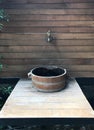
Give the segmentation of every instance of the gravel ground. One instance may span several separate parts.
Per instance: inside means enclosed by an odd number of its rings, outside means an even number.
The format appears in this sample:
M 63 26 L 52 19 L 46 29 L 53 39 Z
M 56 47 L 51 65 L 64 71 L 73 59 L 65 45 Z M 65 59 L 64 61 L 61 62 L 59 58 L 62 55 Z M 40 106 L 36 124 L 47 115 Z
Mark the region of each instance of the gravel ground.
M 59 125 L 45 126 L 39 126 L 33 125 L 35 126 L 1 126 L 0 130 L 94 130 L 94 125 Z

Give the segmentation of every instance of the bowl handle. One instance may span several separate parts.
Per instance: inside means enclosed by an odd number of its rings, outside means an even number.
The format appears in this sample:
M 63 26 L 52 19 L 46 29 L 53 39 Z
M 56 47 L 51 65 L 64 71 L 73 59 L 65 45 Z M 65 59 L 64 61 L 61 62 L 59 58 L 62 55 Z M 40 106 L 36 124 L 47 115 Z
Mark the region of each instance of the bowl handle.
M 31 78 L 31 72 L 29 72 L 28 75 L 29 78 Z

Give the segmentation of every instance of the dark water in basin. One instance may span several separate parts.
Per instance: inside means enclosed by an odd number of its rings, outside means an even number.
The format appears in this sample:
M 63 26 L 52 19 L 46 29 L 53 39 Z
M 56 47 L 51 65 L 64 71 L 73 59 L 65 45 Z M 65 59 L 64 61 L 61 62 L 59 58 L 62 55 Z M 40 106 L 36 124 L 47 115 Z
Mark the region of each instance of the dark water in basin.
M 50 77 L 53 76 L 58 76 L 64 73 L 64 70 L 60 68 L 48 68 L 40 67 L 35 69 L 31 72 L 34 74 L 38 76 Z

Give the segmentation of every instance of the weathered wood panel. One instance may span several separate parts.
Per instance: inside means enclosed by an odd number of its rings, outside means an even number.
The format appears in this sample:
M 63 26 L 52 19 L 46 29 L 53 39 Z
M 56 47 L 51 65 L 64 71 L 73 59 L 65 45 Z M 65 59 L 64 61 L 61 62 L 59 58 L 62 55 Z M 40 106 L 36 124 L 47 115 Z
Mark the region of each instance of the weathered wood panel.
M 94 112 L 92 108 L 86 99 L 80 88 L 80 87 L 74 79 L 72 79 L 68 82 L 67 87 L 67 88 L 57 93 L 41 93 L 37 91 L 33 86 L 32 88 L 32 82 L 27 80 L 20 80 L 12 92 L 10 96 L 3 107 L 0 113 L 0 117 L 5 118 L 9 118 L 11 119 L 15 117 L 16 118 L 55 118 L 67 118 L 71 117 L 80 118 L 94 118 Z
M 28 70 L 26 71 L 22 70 L 24 71 L 9 71 L 11 72 L 8 71 L 4 72 L 0 72 L 0 75 L 3 77 L 27 77 Z M 94 71 L 88 71 L 90 72 L 82 71 L 75 71 L 77 72 L 72 71 L 68 71 L 68 74 L 73 77 L 94 77 Z M 32 68 L 31 67 L 31 69 L 32 69 Z
M 30 52 L 35 53 L 39 53 L 43 52 L 48 53 L 48 52 L 52 52 L 56 53 L 54 52 L 59 53 L 57 52 L 62 53 L 63 51 L 63 53 L 67 52 L 65 53 L 70 52 L 76 52 L 74 51 L 79 52 L 94 52 L 94 46 L 54 46 L 56 45 L 52 46 L 44 46 L 46 45 L 42 46 L 37 46 L 31 45 L 33 46 L 6 46 L 2 47 L 1 45 L 0 49 L 0 53 L 2 53 L 6 51 L 8 54 L 8 52 L 11 53 L 9 52 L 14 53 L 23 53 L 21 52 L 26 53 L 28 52 L 29 54 Z
M 30 3 L 23 4 L 15 3 L 10 3 L 12 4 L 8 3 L 7 3 L 3 5 L 1 5 L 1 7 L 5 7 L 7 9 L 15 9 L 13 8 L 18 9 L 22 9 L 20 8 L 25 9 L 35 9 L 35 8 L 39 9 L 43 8 L 41 9 L 69 9 L 67 8 L 71 9 L 75 8 L 74 9 L 76 8 L 81 9 L 79 8 L 88 9 L 94 8 L 94 3 L 72 3 L 62 2 L 60 3 L 54 3 L 56 4 L 52 3 L 41 3 L 43 4 L 39 3 L 32 3 L 34 4 Z
M 52 27 L 53 26 L 49 27 L 51 26 L 45 27 L 37 27 L 35 26 L 31 27 L 27 26 L 29 27 L 23 26 L 24 27 L 20 26 L 19 27 L 14 25 L 15 26 L 11 27 L 6 26 L 3 30 L 3 32 L 7 32 L 8 34 L 8 32 L 13 33 L 15 29 L 15 33 L 20 32 L 18 33 L 23 33 L 21 32 L 26 33 L 26 32 L 29 33 L 44 33 L 48 31 L 50 27 L 52 31 L 56 33 L 71 33 L 69 32 L 74 33 L 87 33 L 85 32 L 89 33 L 93 33 L 94 32 L 94 28 L 89 26 L 88 28 L 88 26 L 84 27 L 86 26 L 82 27 L 78 26 L 80 27 L 66 27 L 68 26 L 64 27 L 66 26 L 62 27 L 54 27 L 56 26 Z
M 68 53 L 64 52 L 66 53 L 62 52 L 63 53 L 55 52 L 48 52 L 42 51 L 44 52 L 31 53 L 33 52 L 29 53 L 28 52 L 26 53 L 22 52 L 24 53 L 15 53 L 9 52 L 11 53 L 7 52 L 9 53 L 2 53 L 0 54 L 4 57 L 2 58 L 35 58 L 38 59 L 36 58 L 42 59 L 40 58 L 44 59 L 42 58 L 48 58 L 49 60 L 54 58 L 58 59 L 56 58 L 61 58 L 59 59 L 64 58 L 81 58 L 79 57 L 84 58 L 94 58 L 94 52 L 66 52 Z
M 0 37 L 0 46 L 7 46 L 11 45 L 14 46 L 19 46 L 17 45 L 22 46 L 28 46 L 33 45 L 40 46 L 38 45 L 45 46 L 43 45 L 48 46 L 53 46 L 53 44 L 51 44 L 53 43 L 49 44 L 43 39 L 38 40 L 40 39 L 29 39 L 31 40 L 27 39 L 26 40 L 24 39 L 4 39 L 6 38 L 2 39 Z M 61 39 L 63 40 L 58 39 L 57 41 L 54 41 L 55 43 L 54 47 L 55 45 L 60 46 L 62 45 L 63 46 L 93 46 L 94 44 L 94 40 L 92 39 L 86 39 L 88 40 L 84 39 Z
M 41 39 L 45 41 L 46 36 L 46 32 L 45 34 L 43 33 L 35 33 L 37 34 L 33 33 L 28 33 L 24 34 L 26 33 L 22 34 L 13 34 L 9 33 L 3 34 L 4 33 L 0 34 L 0 39 L 3 39 L 8 40 L 9 39 L 14 40 L 18 39 L 21 40 L 21 39 L 25 40 L 29 39 L 27 40 L 33 40 L 34 42 L 35 39 L 39 39 L 40 40 Z M 57 41 L 59 38 L 59 40 L 64 39 L 71 39 L 75 40 L 76 39 L 86 39 L 84 40 L 89 39 L 94 39 L 94 33 L 53 33 L 53 35 Z M 51 44 L 50 42 L 49 44 Z
M 70 3 L 74 2 L 75 3 L 80 3 L 78 2 L 83 3 L 92 2 L 93 4 L 94 0 L 51 0 L 53 1 L 49 0 L 39 0 L 41 1 L 35 0 L 15 0 L 17 1 L 13 0 L 7 0 L 7 2 L 16 3 L 25 3 L 23 4 L 30 3 L 60 3 L 65 2 Z
M 0 34 L 0 55 L 2 55 L 1 63 L 3 63 L 4 67 L 0 75 L 4 77 L 27 77 L 28 71 L 34 67 L 44 65 L 57 65 L 66 68 L 68 71 L 69 75 L 76 77 L 94 77 L 94 1 L 92 0 L 55 0 L 39 0 L 41 1 L 35 0 L 8 0 L 0 5 L 0 6 L 5 8 L 9 15 L 10 19 L 9 23 L 4 23 L 4 28 Z M 52 35 L 55 40 L 51 43 L 47 43 L 47 33 L 48 29 L 52 31 Z
M 79 14 L 77 15 L 73 14 L 69 15 L 65 15 L 59 14 L 60 15 L 53 14 L 55 15 L 51 14 L 47 15 L 49 14 L 44 15 L 46 14 L 38 14 L 40 15 L 36 14 L 37 15 L 31 14 L 32 15 L 28 14 L 13 14 L 15 15 L 11 14 L 10 15 L 10 21 L 14 21 L 15 18 L 15 22 L 18 21 L 22 21 L 20 22 L 25 21 L 27 21 L 28 18 L 28 21 L 31 20 L 29 21 L 34 20 L 46 20 L 47 21 L 52 20 L 50 21 L 54 20 L 52 21 L 56 20 L 54 21 L 65 20 L 63 21 L 67 20 L 71 21 L 72 20 L 76 21 L 77 20 L 85 21 L 83 20 L 89 21 L 87 20 L 91 21 L 94 20 L 94 15 L 93 14 L 89 16 L 90 15 L 83 15 Z
M 9 66 L 12 65 L 27 65 L 25 64 L 29 65 L 33 64 L 34 65 L 41 65 L 41 64 L 45 65 L 50 64 L 65 65 L 67 66 L 68 65 L 86 65 L 84 64 L 89 65 L 94 65 L 94 59 L 92 58 L 80 58 L 66 59 L 58 59 L 60 58 L 56 59 L 50 59 L 52 60 L 46 59 L 44 59 L 40 58 L 42 59 L 35 58 L 37 59 L 27 58 L 28 59 L 21 58 L 17 59 L 19 58 L 12 59 L 14 58 L 6 58 L 8 59 L 4 58 L 1 60 L 4 64 L 5 64 Z
M 15 21 L 17 22 L 9 22 L 7 26 L 12 27 L 46 27 L 44 26 L 49 27 L 72 27 L 70 26 L 74 27 L 77 26 L 75 27 L 80 27 L 78 26 L 82 27 L 86 26 L 90 27 L 94 27 L 94 21 L 30 21 L 26 22 L 20 21 L 22 22 Z
M 9 15 L 12 14 L 18 14 L 16 15 L 21 14 L 25 14 L 23 15 L 28 14 L 26 15 L 30 14 L 33 15 L 31 14 L 35 15 L 40 14 L 38 15 L 43 14 L 47 15 L 46 14 L 50 15 L 51 14 L 55 15 L 56 14 L 61 15 L 59 14 L 65 15 L 69 15 L 73 14 L 78 15 L 78 14 L 85 15 L 90 15 L 94 14 L 94 8 L 90 9 L 66 9 L 68 10 L 62 9 L 24 9 L 26 10 L 21 9 L 17 9 L 13 8 L 15 9 L 7 9 L 7 11 Z
M 94 73 L 94 66 L 92 65 L 71 65 L 73 66 L 67 65 L 67 66 L 63 64 L 64 65 L 60 64 L 59 63 L 59 66 L 60 66 L 67 69 L 69 72 L 70 70 L 75 72 L 80 71 L 84 72 L 86 69 L 88 73 L 88 71 L 93 71 Z M 33 65 L 33 63 L 31 68 L 31 65 L 10 65 L 7 67 L 5 67 L 3 71 L 15 71 L 13 70 L 17 71 L 22 72 L 20 71 L 25 71 L 25 73 L 28 69 L 28 71 L 33 68 L 38 66 L 39 65 Z M 54 64 L 57 65 L 58 65 L 57 63 Z M 41 64 L 39 64 L 40 67 Z M 52 65 L 51 63 L 50 65 Z M 46 64 L 45 63 L 45 65 L 46 65 Z

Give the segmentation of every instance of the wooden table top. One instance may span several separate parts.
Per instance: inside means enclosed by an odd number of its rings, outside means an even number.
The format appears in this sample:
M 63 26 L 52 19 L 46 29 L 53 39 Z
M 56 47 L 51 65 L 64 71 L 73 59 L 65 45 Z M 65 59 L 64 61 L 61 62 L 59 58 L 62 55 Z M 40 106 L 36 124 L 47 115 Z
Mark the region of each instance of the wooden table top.
M 29 80 L 21 79 L 17 84 L 0 112 L 0 117 L 3 118 L 31 118 L 35 117 L 55 118 L 55 117 L 57 118 L 76 117 L 94 117 L 94 112 L 92 108 L 84 95 L 78 84 L 75 79 L 73 79 L 69 80 L 69 81 L 66 88 L 64 90 L 57 92 L 49 93 L 45 93 L 37 91 L 33 86 L 32 88 L 32 84 L 31 80 Z

